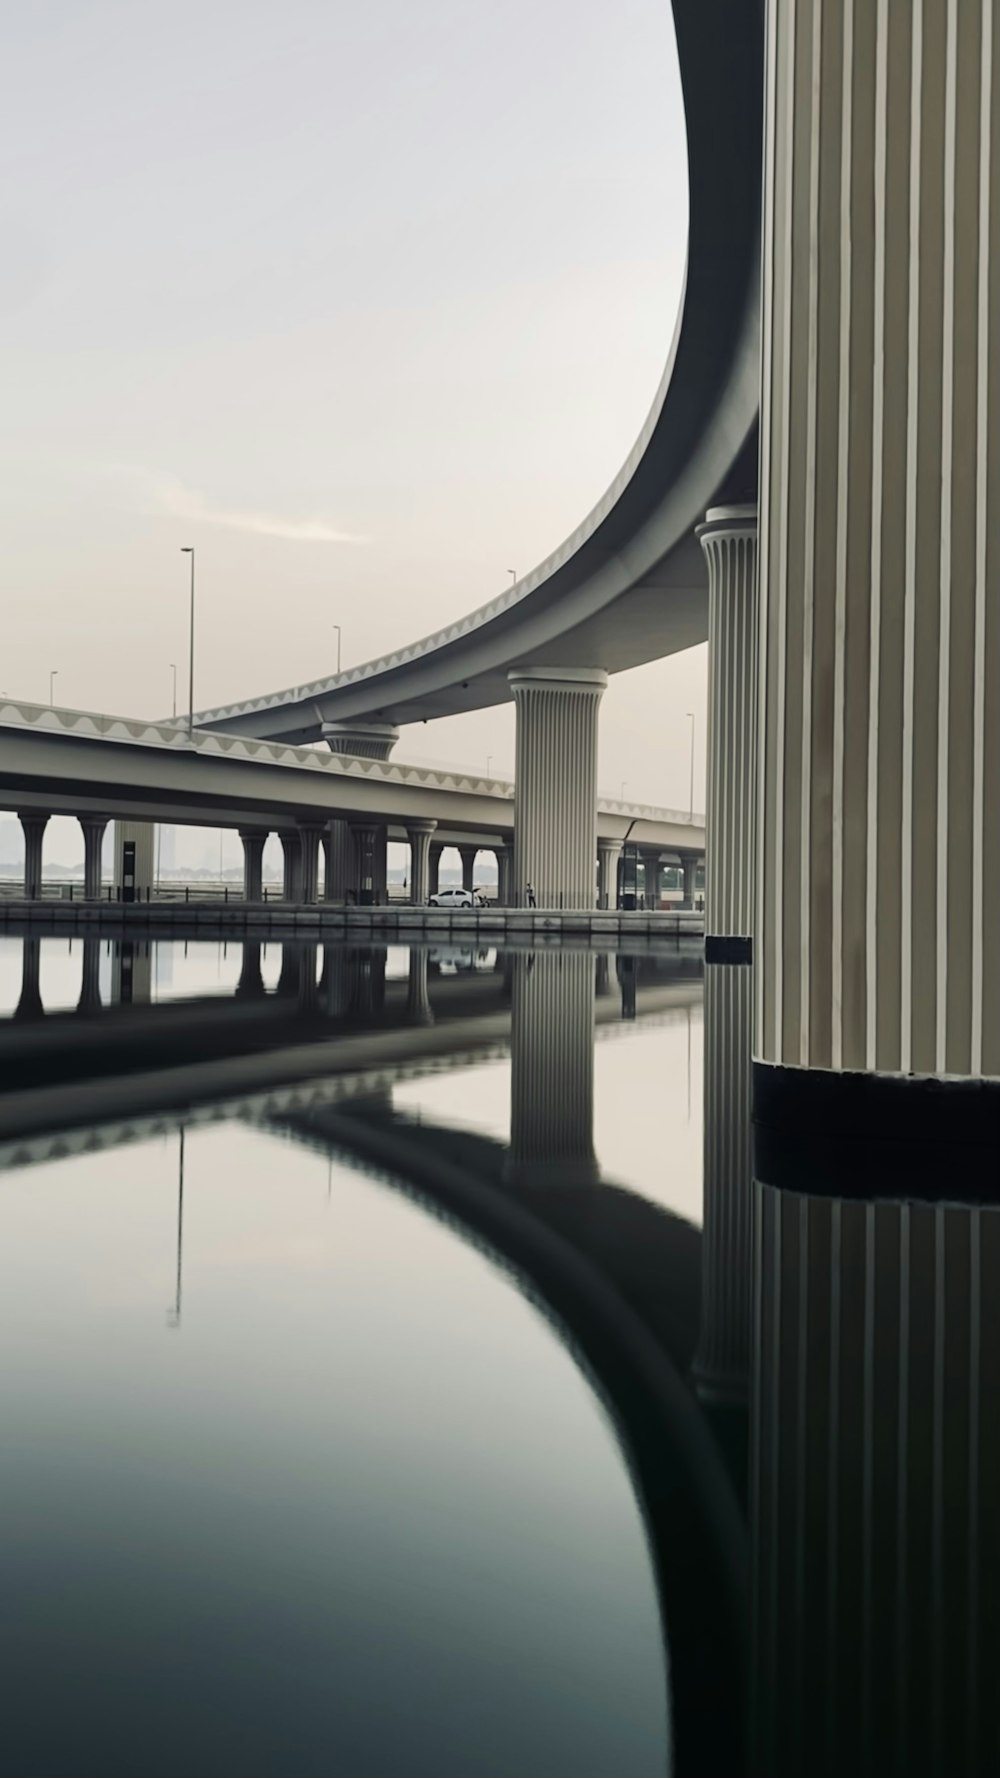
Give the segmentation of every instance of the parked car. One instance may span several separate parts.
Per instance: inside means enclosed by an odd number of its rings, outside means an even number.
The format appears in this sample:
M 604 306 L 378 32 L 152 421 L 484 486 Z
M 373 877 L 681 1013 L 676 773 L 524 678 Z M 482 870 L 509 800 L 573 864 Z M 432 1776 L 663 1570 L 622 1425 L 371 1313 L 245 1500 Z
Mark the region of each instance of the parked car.
M 471 891 L 458 887 L 442 889 L 429 897 L 429 905 L 444 908 L 482 907 L 488 905 L 486 896 L 479 889 Z

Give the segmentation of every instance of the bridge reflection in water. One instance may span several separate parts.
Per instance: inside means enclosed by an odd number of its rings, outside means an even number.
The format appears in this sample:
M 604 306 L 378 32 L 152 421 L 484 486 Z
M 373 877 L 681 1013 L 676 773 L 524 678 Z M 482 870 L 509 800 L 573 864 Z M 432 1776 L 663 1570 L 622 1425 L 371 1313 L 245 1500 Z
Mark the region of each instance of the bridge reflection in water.
M 611 1413 L 643 1512 L 657 1583 L 670 1685 L 676 1771 L 984 1771 L 994 1758 L 989 1674 L 998 1651 L 996 1588 L 1000 1438 L 994 1404 L 1000 1375 L 1000 1211 L 978 1208 L 809 1193 L 809 1179 L 755 1181 L 749 1118 L 751 969 L 709 965 L 705 985 L 704 1232 L 601 1171 L 594 1145 L 594 1040 L 628 1022 L 680 1017 L 701 994 L 698 965 L 561 950 L 445 957 L 416 949 L 388 974 L 384 950 L 286 947 L 274 991 L 266 992 L 260 945 L 247 943 L 232 999 L 148 1005 L 149 957 L 116 956 L 104 982 L 126 1004 L 97 1011 L 100 959 L 87 940 L 78 1012 L 43 1014 L 37 945 L 25 944 L 18 1015 L 0 1026 L 0 1163 L 6 1168 L 154 1133 L 234 1119 L 373 1174 L 489 1254 L 548 1317 Z M 446 1070 L 450 1075 L 510 1053 L 510 1130 L 504 1142 L 468 1125 L 459 1086 L 447 1121 L 395 1107 L 394 1086 Z M 183 1181 L 178 1181 L 175 1325 L 183 1302 Z

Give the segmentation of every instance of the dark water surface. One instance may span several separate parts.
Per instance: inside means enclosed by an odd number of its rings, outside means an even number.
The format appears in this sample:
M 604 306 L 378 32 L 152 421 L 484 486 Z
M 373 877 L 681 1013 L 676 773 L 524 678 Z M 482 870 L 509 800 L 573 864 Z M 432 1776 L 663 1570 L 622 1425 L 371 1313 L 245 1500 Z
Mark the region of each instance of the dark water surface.
M 262 958 L 260 991 L 237 1001 L 243 947 L 161 945 L 131 963 L 131 1005 L 120 1005 L 122 957 L 100 946 L 98 998 L 80 1012 L 83 942 L 43 941 L 34 960 L 7 938 L 0 942 L 5 1082 L 42 1103 L 0 1132 L 0 1619 L 3 1640 L 0 1772 L 15 1774 L 654 1774 L 672 1769 L 670 1665 L 649 1530 L 610 1400 L 555 1313 L 485 1236 L 476 1240 L 421 1189 L 421 1176 L 466 1133 L 483 1145 L 483 1167 L 502 1179 L 509 1149 L 511 973 L 494 954 L 433 953 L 423 959 L 427 1005 L 414 1008 L 407 952 L 365 957 L 340 956 L 339 1007 L 309 1008 L 322 959 L 301 953 L 279 1042 L 338 1049 L 336 1081 L 317 1063 L 305 1088 L 269 1100 L 270 1052 L 243 1018 L 280 1005 L 281 946 Z M 575 1103 L 548 1130 L 575 1168 L 590 1145 L 584 1190 L 603 1176 L 674 1211 L 696 1259 L 700 1156 L 701 999 L 698 966 L 638 962 L 650 1005 L 635 1010 L 608 958 L 596 1025 L 593 956 L 571 958 L 556 1026 L 582 986 L 591 1003 L 562 1084 Z M 208 1088 L 188 1104 L 192 1056 L 222 1072 L 223 1106 Z M 545 1166 L 547 1134 L 529 1117 L 521 1167 Z M 203 996 L 224 1001 L 233 1023 L 208 1025 Z M 174 998 L 189 998 L 180 1024 L 154 1029 Z M 407 1130 L 424 1143 L 414 1179 L 406 1167 Z M 184 1076 L 180 1103 L 171 1105 L 170 1076 Z M 315 1039 L 315 1016 L 342 1031 Z

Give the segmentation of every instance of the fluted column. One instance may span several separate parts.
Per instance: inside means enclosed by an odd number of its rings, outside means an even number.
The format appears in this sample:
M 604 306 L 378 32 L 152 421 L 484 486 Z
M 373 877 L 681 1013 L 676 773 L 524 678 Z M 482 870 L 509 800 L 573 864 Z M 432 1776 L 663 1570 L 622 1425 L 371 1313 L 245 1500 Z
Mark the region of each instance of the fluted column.
M 434 894 L 438 892 L 440 886 L 439 875 L 441 858 L 444 848 L 444 842 L 433 842 L 429 849 L 429 894 Z
M 433 1023 L 434 1017 L 429 998 L 428 985 L 428 951 L 421 947 L 412 947 L 409 954 L 407 1002 L 407 1019 L 410 1024 L 429 1025 Z
M 753 967 L 715 963 L 705 965 L 703 1042 L 703 1205 L 701 1322 L 693 1375 L 700 1395 L 715 1401 L 745 1401 L 749 1376 L 752 1158 L 751 1141 L 751 1054 L 753 1007 Z
M 598 906 L 602 909 L 616 909 L 618 904 L 618 877 L 623 847 L 621 840 L 599 839 L 597 847 L 598 865 Z
M 86 900 L 100 900 L 102 888 L 102 851 L 109 818 L 102 816 L 89 816 L 79 818 L 84 842 L 84 895 Z
M 539 907 L 593 908 L 595 890 L 598 710 L 608 676 L 599 669 L 522 668 L 509 673 L 516 709 L 515 853 L 515 902 L 523 906 L 528 883 L 532 885 Z
M 511 1035 L 511 1122 L 508 1173 L 513 1183 L 542 1185 L 581 1182 L 598 1177 L 593 1144 L 593 1070 L 595 967 L 590 951 L 518 954 L 514 959 Z
M 244 899 L 248 902 L 255 903 L 263 901 L 263 855 L 268 835 L 265 831 L 258 829 L 240 829 L 240 836 L 244 853 Z
M 353 842 L 356 874 L 353 887 L 358 901 L 364 904 L 373 904 L 376 898 L 376 882 L 375 878 L 377 863 L 376 854 L 380 830 L 375 823 L 352 823 L 350 829 Z
M 479 850 L 478 846 L 466 845 L 460 845 L 457 849 L 461 860 L 462 876 L 462 888 L 471 892 L 475 886 L 475 865 Z
M 309 905 L 316 904 L 318 897 L 319 848 L 323 831 L 318 824 L 300 823 L 301 869 L 299 899 L 304 903 Z
M 428 820 L 407 823 L 407 836 L 410 844 L 411 860 L 410 878 L 411 900 L 414 905 L 423 905 L 431 892 L 429 885 L 429 869 L 431 837 L 437 826 L 436 820 Z
M 511 906 L 512 894 L 512 877 L 513 849 L 511 845 L 496 845 L 494 851 L 497 867 L 497 907 L 504 908 Z
M 348 821 L 335 817 L 329 824 L 323 838 L 325 861 L 324 899 L 329 902 L 343 903 L 347 900 L 349 890 L 354 889 L 357 870 L 354 839 Z
M 642 854 L 644 870 L 646 907 L 657 909 L 660 904 L 660 848 L 644 848 Z
M 748 1770 L 772 1775 L 857 1773 L 862 1778 L 917 1772 L 979 1775 L 996 1765 L 996 1680 L 1000 1627 L 992 1579 L 1000 1560 L 1000 1421 L 995 1411 L 1000 1384 L 1000 1216 L 995 1209 L 809 1197 L 765 1187 L 755 1194 L 751 1516 L 753 1738 Z
M 78 1006 L 79 1012 L 87 1012 L 99 1009 L 101 1005 L 100 982 L 100 940 L 95 937 L 84 937 L 83 942 L 81 985 Z
M 43 845 L 45 829 L 49 819 L 48 815 L 29 812 L 18 814 L 24 837 L 25 858 L 24 875 L 24 895 L 26 899 L 39 899 L 42 894 L 43 872 Z
M 793 1069 L 948 1075 L 1000 1075 L 1000 400 L 1000 25 L 994 0 L 911 0 L 904 5 L 771 0 L 761 439 L 762 823 L 757 1049 L 767 1063 Z
M 323 722 L 321 726 L 322 737 L 333 753 L 384 761 L 388 759 L 399 737 L 399 730 L 394 725 L 376 722 Z
M 44 1011 L 40 990 L 40 940 L 26 936 L 22 941 L 21 951 L 22 977 L 20 996 L 13 1016 L 17 1019 L 31 1020 L 40 1018 Z
M 685 907 L 693 911 L 695 907 L 696 895 L 696 881 L 699 858 L 692 854 L 684 854 L 681 859 L 682 875 L 682 894 Z
M 705 923 L 707 961 L 714 960 L 713 952 L 749 960 L 752 952 L 756 872 L 758 673 L 757 509 L 753 505 L 711 509 L 698 533 L 708 565 L 709 606 Z M 696 857 L 683 858 L 685 901 L 693 908 Z M 724 947 L 714 944 L 720 938 L 731 942 Z
M 244 940 L 242 947 L 241 972 L 233 996 L 238 999 L 256 999 L 263 998 L 265 991 L 262 970 L 262 946 L 260 941 L 252 941 Z
M 284 901 L 294 903 L 301 899 L 302 871 L 302 847 L 301 834 L 298 828 L 280 829 L 278 836 L 282 847 L 283 857 L 283 882 L 282 893 Z

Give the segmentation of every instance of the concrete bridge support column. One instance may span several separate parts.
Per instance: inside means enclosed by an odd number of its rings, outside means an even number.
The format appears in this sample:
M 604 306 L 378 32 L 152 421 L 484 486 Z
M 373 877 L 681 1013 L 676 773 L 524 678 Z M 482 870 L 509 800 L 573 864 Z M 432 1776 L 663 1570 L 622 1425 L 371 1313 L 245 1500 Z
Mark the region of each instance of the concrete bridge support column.
M 386 837 L 385 827 L 374 823 L 351 824 L 351 833 L 353 837 L 356 869 L 353 888 L 358 902 L 368 905 L 375 903 L 378 898 L 380 885 L 385 879 L 385 859 Z
M 430 1025 L 435 1021 L 429 998 L 428 985 L 428 951 L 422 947 L 412 947 L 409 954 L 407 1005 L 407 1022 L 417 1025 Z
M 116 821 L 114 825 L 114 880 L 116 896 L 123 901 L 145 901 L 149 899 L 155 880 L 155 824 L 151 822 Z
M 757 511 L 752 505 L 711 510 L 699 531 L 709 576 L 708 740 L 706 828 L 702 1320 L 693 1376 L 703 1398 L 726 1402 L 745 1401 L 749 1377 L 751 1201 L 751 1086 L 753 959 L 756 885 L 758 666 Z M 697 856 L 683 855 L 685 904 L 693 909 Z
M 618 883 L 620 863 L 622 852 L 622 842 L 618 840 L 599 839 L 597 847 L 598 870 L 597 877 L 597 906 L 602 909 L 616 909 L 618 904 Z
M 429 849 L 429 894 L 434 894 L 438 892 L 440 885 L 440 863 L 444 848 L 444 842 L 433 842 Z
M 513 847 L 508 845 L 499 845 L 494 849 L 497 868 L 497 907 L 510 907 L 512 900 L 512 877 Z
M 42 1017 L 44 1009 L 40 993 L 40 941 L 35 938 L 25 937 L 22 942 L 22 977 L 21 990 L 14 1017 L 18 1019 L 32 1020 Z
M 471 845 L 462 845 L 457 848 L 461 861 L 463 889 L 471 892 L 475 886 L 475 866 L 479 848 Z
M 283 878 L 282 895 L 285 902 L 296 903 L 301 899 L 302 881 L 302 842 L 300 830 L 296 828 L 279 830 L 278 836 L 282 847 L 283 857 Z
M 812 0 L 770 0 L 761 441 L 762 787 L 754 1119 L 787 1126 L 798 1111 L 845 1134 L 849 1114 L 889 1135 L 943 1127 L 969 1076 L 1000 1077 L 1000 401 L 1000 25 L 995 0 L 911 0 L 911 4 L 816 6 Z M 856 1070 L 868 1073 L 861 1109 Z
M 660 849 L 643 849 L 642 856 L 644 871 L 646 908 L 657 909 L 660 905 Z
M 79 818 L 84 842 L 84 898 L 92 901 L 101 899 L 102 883 L 102 849 L 108 822 L 107 817 L 94 816 Z
M 527 884 L 532 884 L 539 907 L 593 908 L 595 891 L 598 709 L 608 676 L 599 669 L 521 668 L 509 673 L 516 709 L 515 852 L 515 902 L 524 906 Z
M 235 999 L 259 999 L 264 997 L 265 991 L 262 970 L 262 947 L 260 941 L 244 941 L 242 948 L 241 973 L 235 991 Z
M 599 1177 L 593 1144 L 593 1074 L 595 963 L 590 951 L 516 954 L 514 963 L 511 1035 L 511 1123 L 508 1174 L 514 1184 L 527 1185 L 581 1184 Z
M 696 877 L 699 860 L 697 856 L 692 854 L 688 854 L 681 857 L 683 903 L 685 908 L 691 911 L 695 909 L 696 893 Z
M 323 838 L 325 862 L 324 899 L 329 902 L 346 903 L 349 889 L 353 889 L 356 875 L 355 844 L 349 824 L 346 820 L 335 818 L 329 823 Z
M 263 901 L 263 855 L 268 835 L 265 831 L 256 829 L 240 829 L 240 836 L 244 853 L 244 899 L 252 904 Z
M 429 872 L 431 837 L 437 826 L 436 820 L 428 820 L 407 823 L 407 836 L 409 841 L 411 857 L 410 880 L 411 900 L 414 905 L 426 904 L 430 891 Z
M 25 853 L 24 878 L 24 895 L 26 899 L 37 899 L 41 898 L 43 877 L 42 864 L 44 833 L 49 819 L 47 814 L 19 813 L 19 820 L 23 830 Z
M 299 827 L 301 854 L 301 873 L 299 898 L 304 904 L 312 905 L 318 901 L 319 852 L 323 830 L 318 824 L 302 823 Z
M 84 937 L 83 944 L 81 986 L 77 1010 L 84 1013 L 97 1010 L 101 1007 L 100 982 L 100 940 L 95 937 Z

